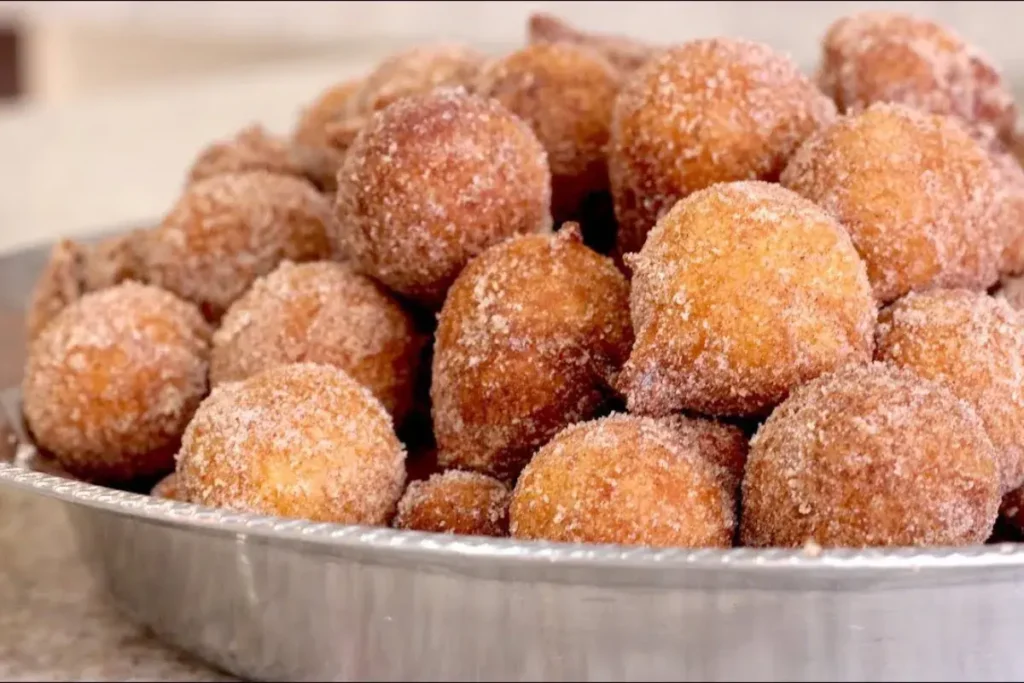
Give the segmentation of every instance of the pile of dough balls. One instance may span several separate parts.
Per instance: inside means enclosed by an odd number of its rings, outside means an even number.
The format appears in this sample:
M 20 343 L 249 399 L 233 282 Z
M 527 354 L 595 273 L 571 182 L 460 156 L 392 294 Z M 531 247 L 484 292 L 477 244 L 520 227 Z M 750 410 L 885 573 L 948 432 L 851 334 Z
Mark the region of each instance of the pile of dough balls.
M 184 172 L 179 196 L 158 224 L 98 242 L 56 244 L 32 295 L 26 324 L 31 344 L 22 387 L 25 421 L 39 449 L 72 476 L 102 485 L 148 490 L 160 499 L 263 515 L 444 534 L 665 548 L 960 546 L 987 542 L 999 517 L 1024 530 L 1024 181 L 1017 107 L 999 71 L 979 50 L 947 27 L 900 13 L 865 12 L 837 20 L 822 37 L 820 66 L 812 76 L 771 46 L 738 38 L 706 38 L 665 45 L 581 30 L 545 13 L 529 17 L 526 45 L 500 56 L 452 42 L 417 46 L 391 56 L 366 76 L 333 83 L 301 105 L 292 131 L 279 135 L 255 123 L 211 142 Z

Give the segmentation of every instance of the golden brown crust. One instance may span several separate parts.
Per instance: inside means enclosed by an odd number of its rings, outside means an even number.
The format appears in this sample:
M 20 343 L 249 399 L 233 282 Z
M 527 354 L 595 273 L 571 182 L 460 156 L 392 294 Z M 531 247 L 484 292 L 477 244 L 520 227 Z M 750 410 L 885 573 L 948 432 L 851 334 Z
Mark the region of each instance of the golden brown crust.
M 731 495 L 737 495 L 742 481 L 748 454 L 748 439 L 740 428 L 710 419 L 681 415 L 674 415 L 661 420 L 669 426 L 683 442 L 683 447 L 689 452 L 697 453 L 725 471 L 725 483 Z
M 823 41 L 823 61 L 819 73 L 819 81 L 823 90 L 834 98 L 840 110 L 846 112 L 858 112 L 877 102 L 900 103 L 925 112 L 955 116 L 967 123 L 991 126 L 1002 136 L 1011 134 L 1017 118 L 1017 109 L 1010 91 L 996 67 L 982 54 L 949 29 L 926 19 L 893 12 L 874 11 L 855 14 L 841 19 L 830 27 Z
M 731 547 L 734 523 L 733 498 L 727 490 L 725 471 L 686 447 L 670 427 L 653 419 L 617 414 L 591 422 L 576 424 L 560 432 L 552 441 L 540 449 L 524 470 L 514 490 L 510 510 L 510 529 L 512 537 L 576 543 L 607 543 L 661 547 Z
M 630 260 L 634 271 L 630 303 L 636 341 L 618 382 L 632 412 L 660 416 L 683 410 L 715 415 L 764 415 L 799 384 L 848 363 L 864 363 L 871 359 L 876 310 L 863 264 L 842 227 L 815 205 L 776 185 L 749 181 L 716 185 L 682 200 L 658 222 L 640 253 Z
M 492 97 L 529 124 L 546 150 L 552 175 L 552 211 L 555 223 L 580 218 L 583 202 L 589 195 L 608 190 L 608 173 L 605 159 L 613 106 L 620 82 L 618 73 L 599 53 L 568 43 L 542 43 L 523 48 L 490 63 L 475 81 L 474 92 L 483 97 Z
M 201 151 L 188 172 L 188 183 L 192 183 L 223 174 L 234 174 L 258 171 L 301 177 L 305 174 L 303 170 L 295 161 L 289 142 L 284 138 L 272 135 L 259 124 L 251 124 L 230 138 L 213 142 Z
M 35 339 L 52 319 L 70 304 L 79 299 L 85 293 L 84 276 L 84 247 L 70 240 L 62 239 L 51 249 L 48 260 L 34 286 L 27 305 L 26 328 L 29 341 Z
M 772 414 L 752 440 L 743 487 L 742 544 L 755 547 L 801 547 L 810 541 L 824 547 L 971 545 L 983 543 L 992 531 L 999 503 L 999 479 L 993 447 L 976 412 L 944 386 L 884 363 L 848 368 L 801 386 Z
M 956 395 L 973 406 L 984 424 L 996 451 L 1003 493 L 1024 484 L 1024 368 L 1024 322 L 1009 304 L 985 294 L 963 290 L 933 290 L 908 295 L 881 312 L 879 317 L 876 358 L 910 370 L 926 378 L 944 383 Z
M 121 483 L 166 473 L 173 467 L 173 455 L 178 439 L 206 391 L 210 330 L 195 307 L 156 287 L 128 282 L 84 296 L 64 309 L 31 344 L 22 387 L 25 418 L 39 446 L 54 455 L 64 468 L 80 478 L 107 483 Z
M 544 13 L 534 13 L 529 17 L 527 30 L 529 45 L 559 43 L 575 45 L 588 48 L 601 55 L 623 74 L 628 74 L 639 68 L 651 58 L 664 48 L 621 36 L 584 32 L 571 26 L 564 21 L 552 15 Z
M 394 291 L 429 307 L 439 308 L 451 283 L 469 260 L 488 247 L 515 235 L 550 231 L 550 175 L 544 150 L 529 126 L 493 100 L 484 100 L 457 90 L 439 90 L 423 96 L 408 97 L 375 114 L 348 151 L 339 175 L 335 213 L 339 224 L 332 234 L 338 253 Z
M 716 183 L 751 179 L 776 180 L 790 156 L 808 136 L 834 120 L 835 107 L 787 57 L 762 44 L 741 40 L 719 38 L 691 41 L 660 53 L 627 80 L 617 98 L 612 123 L 608 162 L 619 225 L 619 253 L 638 252 L 655 222 L 681 198 Z
M 292 157 L 294 162 L 315 185 L 323 191 L 333 193 L 337 186 L 337 173 L 344 159 L 344 153 L 354 138 L 354 132 L 347 137 L 338 135 L 339 128 L 358 131 L 364 119 L 355 112 L 354 98 L 362 84 L 362 79 L 351 79 L 328 88 L 302 110 L 292 134 Z
M 996 282 L 1003 239 L 992 212 L 999 196 L 989 156 L 962 125 L 947 117 L 922 113 L 902 105 L 874 104 L 862 113 L 842 119 L 833 126 L 809 140 L 797 151 L 779 182 L 818 204 L 835 217 L 849 232 L 860 255 L 865 260 L 876 298 L 884 304 L 909 292 L 934 287 L 963 287 L 981 290 Z
M 628 353 L 633 338 L 628 317 L 628 284 L 610 261 L 583 246 L 576 225 L 551 236 L 523 236 L 495 246 L 470 263 L 454 284 L 440 314 L 435 344 L 431 392 L 435 433 L 441 465 L 485 472 L 503 478 L 514 478 L 536 449 L 570 423 L 590 418 L 606 403 L 614 377 Z
M 507 485 L 493 478 L 479 473 L 450 470 L 443 473 L 431 475 L 427 480 L 410 482 L 398 505 L 398 511 L 393 523 L 396 528 L 441 533 L 500 537 L 508 535 L 508 508 L 511 495 Z
M 245 379 L 266 369 L 294 362 L 326 363 L 340 368 L 372 391 L 400 425 L 410 407 L 422 343 L 411 318 L 388 292 L 371 280 L 356 273 L 347 265 L 330 262 L 296 263 L 284 262 L 270 274 L 257 280 L 249 290 L 229 308 L 213 338 L 210 374 L 211 385 Z
M 353 96 L 352 108 L 355 114 L 364 116 L 380 110 L 403 98 L 425 94 L 440 88 L 469 87 L 486 60 L 485 55 L 474 48 L 456 43 L 440 43 L 417 46 L 395 54 L 382 61 L 361 83 Z
M 293 177 L 258 171 L 249 173 L 219 175 L 190 185 L 159 226 L 147 232 L 140 243 L 139 252 L 147 280 L 197 304 L 209 319 L 217 321 L 229 305 L 242 294 L 256 278 L 272 271 L 283 260 L 303 261 L 320 259 L 328 254 L 327 232 L 333 229 L 334 220 L 328 200 L 306 181 Z
M 405 484 L 404 450 L 394 433 L 389 415 L 371 393 L 342 371 L 331 366 L 303 363 L 276 367 L 240 382 L 221 384 L 201 404 L 184 435 L 177 465 L 180 486 L 191 502 L 238 511 L 337 523 L 384 525 L 390 521 Z

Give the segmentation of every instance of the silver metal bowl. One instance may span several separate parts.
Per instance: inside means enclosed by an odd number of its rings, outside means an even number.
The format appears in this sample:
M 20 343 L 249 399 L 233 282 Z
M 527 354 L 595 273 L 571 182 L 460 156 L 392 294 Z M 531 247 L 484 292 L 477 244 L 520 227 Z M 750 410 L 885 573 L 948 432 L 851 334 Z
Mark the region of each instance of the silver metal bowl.
M 736 549 L 725 551 L 654 550 L 606 546 L 579 546 L 451 536 L 305 522 L 231 513 L 98 487 L 35 470 L 13 390 L 6 395 L 5 426 L 19 435 L 0 444 L 0 486 L 27 490 L 66 507 L 87 558 L 123 611 L 167 641 L 239 676 L 264 680 L 1017 680 L 1024 676 L 1024 544 L 1001 544 L 962 549 L 803 552 Z M 45 249 L 0 256 L 0 375 L 9 386 L 22 362 L 21 329 L 14 324 L 45 256 Z

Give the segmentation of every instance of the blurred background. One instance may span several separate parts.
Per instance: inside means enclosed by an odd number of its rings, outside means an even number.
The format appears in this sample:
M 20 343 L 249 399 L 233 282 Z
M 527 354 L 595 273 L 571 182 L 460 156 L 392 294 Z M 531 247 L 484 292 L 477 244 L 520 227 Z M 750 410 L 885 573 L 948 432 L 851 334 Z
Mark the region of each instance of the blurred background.
M 278 133 L 288 133 L 302 107 L 330 85 L 366 72 L 384 55 L 416 43 L 445 40 L 464 41 L 495 53 L 523 45 L 527 18 L 532 12 L 550 12 L 586 30 L 629 35 L 665 44 L 720 34 L 760 40 L 791 54 L 809 73 L 819 60 L 820 40 L 828 25 L 841 16 L 868 9 L 895 9 L 934 19 L 951 26 L 991 55 L 1020 93 L 1024 78 L 1023 2 L 358 2 L 269 1 L 255 2 L 8 2 L 0 2 L 0 249 L 51 240 L 57 236 L 138 225 L 158 220 L 179 194 L 185 172 L 200 148 L 255 121 Z
M 896 7 L 953 24 L 970 39 L 982 43 L 1007 69 L 1024 64 L 1024 50 L 1018 45 L 1024 3 L 972 2 L 323 2 L 288 1 L 238 2 L 167 2 L 142 0 L 118 2 L 0 2 L 2 76 L 0 86 L 4 98 L 22 97 L 45 102 L 63 102 L 115 90 L 224 72 L 250 65 L 331 56 L 340 58 L 375 55 L 412 42 L 434 39 L 457 39 L 500 50 L 521 42 L 527 14 L 540 10 L 554 12 L 589 29 L 618 31 L 665 42 L 712 34 L 738 34 L 768 42 L 791 53 L 805 65 L 816 60 L 816 41 L 829 22 L 843 14 L 870 7 Z

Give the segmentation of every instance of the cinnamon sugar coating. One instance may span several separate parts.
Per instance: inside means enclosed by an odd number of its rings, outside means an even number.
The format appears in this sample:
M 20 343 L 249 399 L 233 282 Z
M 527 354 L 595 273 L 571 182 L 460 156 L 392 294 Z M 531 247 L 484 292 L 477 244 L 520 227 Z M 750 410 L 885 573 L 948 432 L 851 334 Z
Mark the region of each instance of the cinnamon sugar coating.
M 341 166 L 348 144 L 333 133 L 339 125 L 358 129 L 364 120 L 355 111 L 355 96 L 362 84 L 362 79 L 350 79 L 327 88 L 312 102 L 302 109 L 291 136 L 292 156 L 295 163 L 318 188 L 326 192 L 336 192 L 338 170 Z
M 250 124 L 230 138 L 215 141 L 202 150 L 188 171 L 188 182 L 192 183 L 222 174 L 233 174 L 260 171 L 299 177 L 303 177 L 303 169 L 295 162 L 290 145 L 285 138 L 273 135 L 258 124 Z
M 996 282 L 1003 241 L 998 222 L 992 215 L 999 195 L 990 157 L 966 129 L 951 118 L 923 113 L 897 104 L 874 104 L 862 113 L 841 119 L 838 123 L 807 141 L 797 152 L 782 175 L 780 183 L 823 207 L 849 231 L 854 244 L 865 261 L 876 298 L 885 304 L 909 292 L 934 287 L 963 287 L 981 290 Z
M 510 532 L 514 538 L 579 543 L 603 543 L 660 547 L 731 547 L 734 523 L 733 498 L 727 491 L 727 474 L 695 451 L 685 447 L 670 426 L 649 418 L 615 414 L 604 418 L 570 426 L 539 450 L 524 470 L 515 487 L 510 508 Z
M 1017 109 L 1010 91 L 999 71 L 985 55 L 954 32 L 930 20 L 895 12 L 871 11 L 858 13 L 838 20 L 828 29 L 823 42 L 823 59 L 819 72 L 819 83 L 843 112 L 859 112 L 878 102 L 900 103 L 928 113 L 956 116 L 967 123 L 993 127 L 1002 137 L 1010 134 L 1016 122 Z
M 807 137 L 833 121 L 836 107 L 802 74 L 792 60 L 765 45 L 743 40 L 715 38 L 691 41 L 662 52 L 629 77 L 616 100 L 608 156 L 610 177 L 620 229 L 618 252 L 625 254 L 640 250 L 649 230 L 679 199 L 716 183 L 743 180 L 776 180 L 790 156 Z
M 502 482 L 483 474 L 456 470 L 449 470 L 443 473 L 433 474 L 427 480 L 410 482 L 398 505 L 398 512 L 393 523 L 396 528 L 441 533 L 500 537 L 508 535 L 508 510 L 511 494 L 507 486 Z
M 540 43 L 523 48 L 490 63 L 475 80 L 474 91 L 478 96 L 495 98 L 511 112 L 529 124 L 546 150 L 552 175 L 552 211 L 555 223 L 580 219 L 584 201 L 590 195 L 607 191 L 609 186 L 606 155 L 613 106 L 620 82 L 619 75 L 612 65 L 599 54 L 587 48 L 567 43 Z
M 370 389 L 399 424 L 411 406 L 422 343 L 411 318 L 388 292 L 371 280 L 356 273 L 348 265 L 331 262 L 293 263 L 284 262 L 270 274 L 257 280 L 249 290 L 229 308 L 213 338 L 210 375 L 211 384 L 242 380 L 269 368 L 296 362 L 324 363 L 339 367 L 355 380 Z
M 957 396 L 972 405 L 984 424 L 995 448 L 1003 493 L 1024 484 L 1024 333 L 1024 321 L 1010 305 L 987 294 L 962 290 L 933 290 L 928 292 L 909 294 L 881 312 L 877 332 L 877 358 L 944 384 Z
M 434 430 L 439 450 L 439 462 L 445 467 L 475 470 L 512 480 L 537 448 L 570 423 L 591 418 L 607 403 L 615 376 L 633 341 L 628 316 L 628 284 L 609 259 L 583 246 L 577 226 L 570 225 L 552 236 L 523 236 L 495 246 L 470 263 L 453 285 L 439 318 L 434 353 L 431 392 Z
M 682 442 L 686 451 L 697 453 L 725 471 L 725 483 L 731 495 L 737 494 L 742 481 L 748 454 L 748 440 L 742 430 L 735 426 L 709 419 L 684 415 L 674 415 L 667 418 L 662 418 L 662 422 L 671 428 Z
M 743 485 L 742 544 L 754 547 L 801 547 L 810 541 L 821 547 L 922 546 L 983 544 L 993 528 L 999 503 L 999 475 L 993 447 L 975 410 L 944 386 L 888 364 L 851 367 L 819 378 L 796 389 L 772 414 L 753 438 Z
M 485 249 L 514 235 L 549 231 L 551 186 L 546 153 L 529 126 L 498 103 L 454 90 L 438 90 L 429 94 L 405 98 L 375 114 L 349 149 L 339 174 L 335 213 L 339 224 L 332 232 L 337 252 L 363 271 L 396 292 L 428 307 L 439 308 L 449 286 L 468 261 Z
M 632 412 L 661 416 L 684 409 L 710 415 L 762 415 L 783 400 L 793 387 L 847 363 L 865 363 L 871 359 L 876 311 L 863 264 L 842 227 L 819 208 L 784 188 L 754 180 L 714 185 L 681 201 L 657 223 L 641 252 L 628 260 L 634 270 L 630 305 L 636 341 L 618 382 Z
M 383 525 L 389 523 L 405 484 L 405 451 L 395 435 L 389 414 L 370 392 L 338 368 L 326 365 L 303 363 L 275 367 L 242 381 L 217 385 L 196 412 L 185 433 L 177 463 L 179 484 L 189 500 L 198 504 L 246 512 L 337 523 Z
M 469 87 L 478 74 L 486 59 L 484 54 L 469 46 L 455 43 L 438 43 L 413 47 L 388 57 L 363 79 L 352 97 L 352 107 L 357 114 L 365 116 L 382 109 L 403 98 L 425 94 L 440 88 Z
M 603 57 L 623 74 L 627 74 L 639 68 L 663 48 L 655 45 L 617 35 L 599 34 L 581 31 L 555 16 L 544 13 L 534 13 L 528 18 L 527 33 L 528 44 L 533 45 L 557 43 L 575 45 L 590 49 Z
M 206 393 L 210 330 L 195 307 L 156 287 L 130 282 L 85 295 L 62 310 L 31 344 L 22 385 L 24 416 L 38 446 L 51 453 L 69 473 L 90 481 L 119 484 L 166 473 L 173 468 L 173 453 L 188 421 Z
M 138 248 L 146 279 L 196 304 L 210 320 L 218 320 L 225 310 L 260 276 L 271 272 L 285 258 L 298 262 L 323 258 L 328 254 L 327 231 L 333 230 L 334 220 L 328 200 L 307 181 L 262 171 L 239 174 L 222 174 L 189 185 L 159 226 L 146 233 Z

